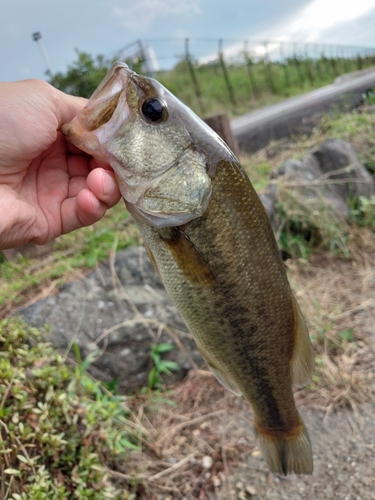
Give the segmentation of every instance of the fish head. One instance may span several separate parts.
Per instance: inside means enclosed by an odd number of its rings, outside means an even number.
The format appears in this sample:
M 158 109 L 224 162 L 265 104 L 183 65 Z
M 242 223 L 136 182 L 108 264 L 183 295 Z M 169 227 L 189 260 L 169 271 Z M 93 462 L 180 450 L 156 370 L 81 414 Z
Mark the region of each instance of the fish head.
M 73 120 L 62 127 L 62 132 L 71 143 L 98 159 L 109 163 L 115 172 L 121 193 L 129 210 L 136 219 L 150 224 L 156 228 L 181 225 L 203 215 L 209 203 L 215 166 L 223 155 L 217 151 L 221 148 L 224 155 L 231 156 L 231 152 L 215 133 L 188 108 L 156 80 L 138 75 L 121 62 L 116 62 L 111 68 L 86 105 Z

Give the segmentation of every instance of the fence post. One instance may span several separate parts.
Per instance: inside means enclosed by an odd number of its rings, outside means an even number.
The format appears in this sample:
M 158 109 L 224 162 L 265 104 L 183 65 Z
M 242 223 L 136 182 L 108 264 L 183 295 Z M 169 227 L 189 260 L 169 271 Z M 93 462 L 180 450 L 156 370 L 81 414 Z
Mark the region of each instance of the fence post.
M 314 84 L 314 78 L 310 62 L 308 51 L 309 44 L 305 44 L 305 62 L 306 72 L 309 80 L 312 85 Z
M 231 84 L 230 81 L 227 69 L 225 63 L 222 49 L 223 41 L 222 39 L 219 39 L 219 50 L 218 55 L 221 66 L 223 71 L 224 77 L 232 107 L 236 107 L 237 104 L 236 101 L 233 89 Z
M 200 88 L 195 72 L 194 68 L 189 51 L 189 40 L 187 37 L 185 40 L 185 56 L 189 70 L 190 75 L 192 80 L 194 89 L 200 109 L 202 114 L 206 113 L 205 112 L 205 108 L 203 104 L 202 98 L 202 94 Z
M 277 93 L 272 74 L 271 63 L 269 56 L 268 47 L 268 42 L 264 42 L 265 55 L 264 58 L 266 63 L 269 86 L 272 92 L 275 94 Z
M 227 113 L 221 113 L 210 117 L 206 117 L 204 120 L 206 124 L 210 126 L 226 143 L 232 151 L 238 158 L 239 154 L 239 149 L 230 126 L 230 122 Z
M 319 53 L 319 45 L 317 44 L 314 45 L 314 49 L 315 65 L 318 76 L 318 77 L 321 81 L 323 78 L 321 69 L 320 62 L 321 57 Z
M 254 99 L 260 98 L 259 97 L 259 92 L 254 76 L 253 71 L 253 67 L 252 69 L 253 64 L 252 60 L 248 53 L 247 46 L 248 42 L 245 39 L 244 46 L 244 56 L 250 81 L 251 87 L 251 91 L 253 95 Z
M 279 48 L 280 58 L 280 62 L 283 68 L 284 74 L 286 91 L 285 94 L 288 95 L 288 90 L 290 86 L 290 81 L 288 71 L 288 65 L 286 64 L 284 50 L 284 42 L 280 42 Z
M 336 57 L 334 53 L 334 50 L 335 46 L 333 45 L 330 46 L 331 50 L 331 57 L 330 59 L 332 67 L 334 74 L 335 77 L 339 76 L 338 75 L 337 64 Z
M 303 78 L 301 73 L 300 62 L 297 57 L 296 50 L 297 45 L 295 42 L 293 45 L 293 58 L 297 72 L 297 78 L 299 87 L 303 87 Z

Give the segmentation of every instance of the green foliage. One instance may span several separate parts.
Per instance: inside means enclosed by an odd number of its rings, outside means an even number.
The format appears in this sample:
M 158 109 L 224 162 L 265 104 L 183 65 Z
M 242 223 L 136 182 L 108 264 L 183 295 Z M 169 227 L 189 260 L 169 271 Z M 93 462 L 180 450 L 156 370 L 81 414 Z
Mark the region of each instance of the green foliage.
M 113 61 L 107 59 L 102 55 L 97 55 L 95 58 L 89 54 L 84 52 L 79 52 L 76 48 L 77 60 L 68 66 L 66 73 L 57 73 L 51 78 L 50 83 L 57 88 L 69 94 L 88 98 L 98 86 L 104 77 L 111 65 Z
M 172 361 L 162 359 L 161 355 L 174 349 L 174 345 L 170 343 L 161 343 L 151 346 L 150 357 L 154 365 L 151 369 L 149 373 L 148 380 L 148 388 L 152 389 L 160 387 L 163 381 L 161 374 L 172 375 L 172 371 L 176 371 L 180 368 L 177 363 Z
M 351 220 L 361 227 L 367 227 L 375 230 L 375 194 L 369 198 L 362 196 L 357 197 L 359 198 L 349 200 L 350 212 L 350 216 Z
M 0 321 L 0 437 L 0 495 L 1 499 L 28 500 L 61 500 L 71 498 L 96 500 L 111 499 L 132 499 L 126 488 L 118 491 L 110 481 L 107 468 L 115 458 L 125 461 L 133 449 L 137 449 L 138 437 L 128 432 L 128 411 L 122 397 L 112 395 L 83 372 L 89 361 L 84 360 L 75 369 L 65 363 L 64 359 L 49 344 L 42 341 L 40 333 L 14 318 Z
M 235 115 L 239 115 L 258 107 L 331 83 L 337 75 L 356 70 L 358 66 L 358 60 L 328 59 L 324 56 L 316 60 L 298 57 L 288 58 L 283 63 L 265 60 L 252 61 L 247 54 L 238 54 L 238 61 L 230 62 L 218 59 L 208 64 L 200 64 L 190 57 L 190 65 L 184 57 L 170 70 L 158 72 L 155 77 L 173 93 L 198 114 L 206 116 L 225 111 Z M 77 59 L 69 65 L 66 72 L 57 73 L 51 79 L 51 84 L 69 94 L 89 97 L 97 87 L 114 60 L 105 58 L 102 54 L 94 57 L 89 54 L 76 50 Z M 145 73 L 144 61 L 140 57 L 124 61 L 138 73 Z M 223 63 L 229 80 L 229 84 L 224 75 Z M 193 84 L 192 72 L 197 83 Z
M 50 285 L 53 280 L 58 284 L 63 284 L 64 277 L 78 269 L 83 272 L 85 269 L 94 267 L 97 263 L 108 258 L 111 251 L 114 247 L 119 250 L 131 245 L 139 244 L 140 238 L 134 222 L 129 223 L 128 214 L 123 203 L 120 203 L 107 212 L 104 218 L 93 225 L 62 236 L 55 240 L 52 256 L 47 260 L 45 266 L 38 258 L 31 262 L 26 258 L 20 258 L 10 262 L 4 260 L 0 262 L 0 307 L 11 301 L 15 303 L 22 297 L 22 293 L 33 290 L 46 283 Z
M 364 102 L 370 105 L 375 105 L 375 90 L 372 90 L 363 95 L 363 99 L 364 97 Z

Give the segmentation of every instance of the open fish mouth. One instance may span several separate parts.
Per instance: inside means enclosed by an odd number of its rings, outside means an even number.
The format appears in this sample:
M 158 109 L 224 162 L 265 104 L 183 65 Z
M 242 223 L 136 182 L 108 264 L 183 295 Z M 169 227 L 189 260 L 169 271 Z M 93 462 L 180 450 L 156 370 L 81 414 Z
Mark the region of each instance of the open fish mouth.
M 98 150 L 100 150 L 100 144 L 106 143 L 118 129 L 130 116 L 130 111 L 126 98 L 128 85 L 131 78 L 134 73 L 125 63 L 119 62 L 115 62 L 99 86 L 95 91 L 86 105 L 77 115 L 72 121 L 62 126 L 61 131 L 71 143 L 90 154 L 95 151 L 95 155 L 99 160 Z M 103 155 L 103 160 L 107 159 Z

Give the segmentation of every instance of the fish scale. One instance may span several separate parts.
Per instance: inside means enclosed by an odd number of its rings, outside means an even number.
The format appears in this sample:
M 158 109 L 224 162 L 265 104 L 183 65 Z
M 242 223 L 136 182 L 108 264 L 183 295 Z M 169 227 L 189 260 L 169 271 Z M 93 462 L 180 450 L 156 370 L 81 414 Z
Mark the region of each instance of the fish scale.
M 62 132 L 73 144 L 97 158 L 107 160 L 114 170 L 127 207 L 137 222 L 149 256 L 174 303 L 184 319 L 208 365 L 220 382 L 235 393 L 243 395 L 253 410 L 254 432 L 264 458 L 272 471 L 279 474 L 311 473 L 313 468 L 310 440 L 294 402 L 292 383 L 301 386 L 311 378 L 313 367 L 313 354 L 305 322 L 291 290 L 267 215 L 249 179 L 235 156 L 214 132 L 157 81 L 137 75 L 122 63 L 115 63 L 86 106 L 73 121 L 63 126 Z

